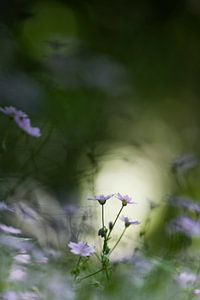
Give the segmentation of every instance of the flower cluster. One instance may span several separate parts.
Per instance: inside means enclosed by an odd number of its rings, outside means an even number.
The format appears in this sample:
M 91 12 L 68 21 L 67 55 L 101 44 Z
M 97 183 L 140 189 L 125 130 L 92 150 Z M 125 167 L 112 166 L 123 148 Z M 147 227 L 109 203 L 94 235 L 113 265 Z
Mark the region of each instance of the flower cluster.
M 126 216 L 122 216 L 121 219 L 124 223 L 124 228 L 122 232 L 119 236 L 117 241 L 110 249 L 110 244 L 111 234 L 114 228 L 116 223 L 119 218 L 122 211 L 127 204 L 134 204 L 134 203 L 131 197 L 127 195 L 123 195 L 119 193 L 113 194 L 105 195 L 101 194 L 87 199 L 92 200 L 98 201 L 101 206 L 101 210 L 102 226 L 98 231 L 98 235 L 103 239 L 102 248 L 100 256 L 96 254 L 99 259 L 101 263 L 101 269 L 81 279 L 83 279 L 95 275 L 100 272 L 104 272 L 108 280 L 110 276 L 111 269 L 109 265 L 110 264 L 109 260 L 109 256 L 115 249 L 118 245 L 122 238 L 127 228 L 131 225 L 137 225 L 141 222 L 131 220 Z M 79 260 L 77 265 L 73 272 L 75 276 L 75 280 L 79 275 L 81 270 L 81 266 L 85 265 L 82 258 L 88 259 L 96 250 L 94 246 L 90 246 L 85 242 L 81 241 L 77 243 L 71 241 L 67 244 L 72 253 L 79 256 Z M 122 205 L 116 217 L 113 222 L 108 222 L 108 228 L 105 224 L 104 211 L 104 206 L 108 200 L 112 198 L 114 196 L 121 201 Z M 80 263 L 81 258 L 82 262 Z
M 24 131 L 31 136 L 36 137 L 40 137 L 41 135 L 40 129 L 36 127 L 32 127 L 31 124 L 31 122 L 27 115 L 27 114 L 22 111 L 18 110 L 14 107 L 12 106 L 8 106 L 10 107 L 1 108 L 0 106 L 0 111 L 14 120 L 18 127 Z

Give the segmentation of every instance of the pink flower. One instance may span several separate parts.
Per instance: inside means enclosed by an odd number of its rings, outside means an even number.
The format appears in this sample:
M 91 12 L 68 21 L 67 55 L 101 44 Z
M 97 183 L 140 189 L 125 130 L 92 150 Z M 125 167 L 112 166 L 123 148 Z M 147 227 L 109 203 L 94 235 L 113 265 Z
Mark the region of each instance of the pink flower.
M 80 241 L 79 243 L 69 242 L 68 245 L 70 249 L 71 252 L 75 254 L 80 256 L 85 257 L 89 256 L 95 252 L 95 247 L 93 246 L 88 245 L 86 242 Z
M 123 216 L 122 215 L 121 220 L 124 221 L 125 225 L 125 227 L 129 227 L 131 225 L 138 225 L 141 223 L 137 221 L 133 221 L 129 220 L 129 218 L 125 216 Z
M 122 200 L 122 205 L 125 206 L 128 204 L 134 204 L 134 203 L 131 197 L 127 195 L 121 195 L 119 192 L 117 195 L 116 193 L 116 198 L 118 198 L 121 202 Z
M 28 134 L 35 137 L 40 137 L 41 135 L 40 129 L 36 127 L 32 127 L 31 124 L 30 120 L 27 115 L 22 111 L 18 110 L 14 107 L 12 106 L 8 106 L 10 107 L 1 108 L 0 106 L 0 111 L 6 115 L 12 118 L 18 126 L 20 128 Z

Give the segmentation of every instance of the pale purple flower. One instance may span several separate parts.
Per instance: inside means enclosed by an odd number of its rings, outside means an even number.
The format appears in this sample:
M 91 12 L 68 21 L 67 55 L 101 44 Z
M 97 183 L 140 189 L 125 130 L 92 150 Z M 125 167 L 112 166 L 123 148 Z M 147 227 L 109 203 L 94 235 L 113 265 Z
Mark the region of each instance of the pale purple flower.
M 185 216 L 181 216 L 176 219 L 172 221 L 168 228 L 168 231 L 177 232 L 181 232 L 188 236 L 189 237 L 199 237 L 200 235 L 200 222 L 196 221 L 189 217 Z
M 138 225 L 141 223 L 138 221 L 131 221 L 128 217 L 124 216 L 120 216 L 122 217 L 120 219 L 125 223 L 125 227 L 127 227 L 131 225 Z
M 180 273 L 179 273 L 177 277 L 176 278 L 176 279 L 182 288 L 186 288 L 189 286 L 187 285 L 194 284 L 197 280 L 198 279 L 197 276 L 195 274 L 189 271 L 184 271 Z
M 6 115 L 8 115 L 10 117 L 15 118 L 17 116 L 22 118 L 26 118 L 28 116 L 23 112 L 18 110 L 14 107 L 12 106 L 8 106 L 10 107 L 1 108 L 0 106 L 0 111 Z
M 16 255 L 14 258 L 17 263 L 25 264 L 29 264 L 31 262 L 31 258 L 29 254 L 23 253 Z
M 196 295 L 200 295 L 200 289 L 196 289 L 192 292 Z
M 13 227 L 12 226 L 8 226 L 4 224 L 0 224 L 0 232 L 8 233 L 13 234 L 21 234 L 21 230 Z
M 102 194 L 98 195 L 93 198 L 88 198 L 88 200 L 95 200 L 99 202 L 99 203 L 103 205 L 103 203 L 104 205 L 106 201 L 112 197 L 113 197 L 114 194 L 110 194 L 106 196 Z
M 40 129 L 36 127 L 32 127 L 31 124 L 30 119 L 26 117 L 27 118 L 22 118 L 22 117 L 17 115 L 15 118 L 15 121 L 19 127 L 20 128 L 30 135 L 34 137 L 40 137 L 41 135 Z
M 14 209 L 13 209 L 6 204 L 7 203 L 1 202 L 0 203 L 0 211 L 5 211 L 14 212 Z
M 197 159 L 194 155 L 190 154 L 183 154 L 176 158 L 172 163 L 172 171 L 175 172 L 182 172 L 182 173 L 186 172 L 194 167 L 197 163 Z
M 27 276 L 27 274 L 26 269 L 20 266 L 14 264 L 12 267 L 9 277 L 9 280 L 12 281 L 24 281 Z
M 134 203 L 131 197 L 127 195 L 123 195 L 119 193 L 116 194 L 116 198 L 118 198 L 121 202 L 122 200 L 122 205 L 125 206 L 128 204 L 134 204 Z
M 197 203 L 192 200 L 192 199 L 180 197 L 172 197 L 168 199 L 170 200 L 169 201 L 170 205 L 182 208 L 185 210 L 187 209 L 188 210 L 192 212 L 194 212 L 198 214 L 200 213 L 200 205 L 197 201 Z
M 18 126 L 18 127 L 24 131 L 28 134 L 34 137 L 40 137 L 41 135 L 40 129 L 36 127 L 32 127 L 31 124 L 30 120 L 27 115 L 22 111 L 18 110 L 14 107 L 12 106 L 8 106 L 10 107 L 1 108 L 0 106 L 0 111 L 6 115 L 12 118 Z
M 86 242 L 80 241 L 79 243 L 69 242 L 68 245 L 70 249 L 71 252 L 75 254 L 80 256 L 85 257 L 89 256 L 95 252 L 95 247 L 93 246 L 88 245 Z

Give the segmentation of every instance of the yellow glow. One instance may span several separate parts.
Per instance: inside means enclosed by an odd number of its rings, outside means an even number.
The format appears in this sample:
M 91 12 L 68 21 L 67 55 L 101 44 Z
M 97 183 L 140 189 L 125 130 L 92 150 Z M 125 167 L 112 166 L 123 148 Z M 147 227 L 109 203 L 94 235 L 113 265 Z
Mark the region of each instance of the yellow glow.
M 142 225 L 129 226 L 124 237 L 112 255 L 113 260 L 117 258 L 118 259 L 129 256 L 133 253 L 133 249 L 137 244 L 136 239 L 150 211 L 149 201 L 158 202 L 163 195 L 163 184 L 167 184 L 166 183 L 161 173 L 161 168 L 158 164 L 153 162 L 149 159 L 138 155 L 138 153 L 134 153 L 133 149 L 125 148 L 114 150 L 108 161 L 104 162 L 95 180 L 95 186 L 96 194 L 107 194 L 120 192 L 122 194 L 127 194 L 132 197 L 136 204 L 129 204 L 122 210 L 122 215 L 127 216 L 131 219 L 140 221 Z M 105 212 L 106 226 L 108 222 L 114 220 L 121 206 L 121 201 L 117 199 L 112 199 L 107 201 L 105 208 Z M 120 219 L 116 224 L 111 242 L 115 243 L 116 239 L 120 234 L 124 228 L 124 224 Z M 101 216 L 99 204 L 95 202 L 93 203 L 97 210 L 97 218 L 95 215 L 95 223 L 98 229 L 101 225 Z

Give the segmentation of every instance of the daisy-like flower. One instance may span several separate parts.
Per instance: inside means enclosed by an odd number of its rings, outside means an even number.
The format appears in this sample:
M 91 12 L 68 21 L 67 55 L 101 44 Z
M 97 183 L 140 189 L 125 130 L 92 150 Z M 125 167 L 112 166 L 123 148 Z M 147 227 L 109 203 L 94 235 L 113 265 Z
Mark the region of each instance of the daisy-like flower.
M 133 221 L 129 220 L 129 218 L 125 216 L 121 216 L 120 220 L 121 219 L 125 224 L 125 227 L 129 227 L 131 225 L 138 225 L 141 223 L 138 221 Z
M 0 111 L 6 115 L 12 118 L 18 126 L 18 127 L 24 131 L 28 134 L 34 137 L 40 137 L 41 135 L 40 129 L 36 127 L 32 127 L 31 124 L 30 120 L 27 115 L 27 114 L 22 111 L 18 110 L 14 107 L 12 106 L 8 106 L 10 107 L 1 108 L 0 106 Z
M 104 205 L 106 201 L 112 197 L 113 197 L 114 194 L 111 194 L 106 196 L 102 194 L 100 195 L 98 195 L 93 198 L 88 198 L 88 200 L 94 200 L 98 201 L 101 205 Z
M 119 193 L 116 194 L 116 198 L 118 198 L 121 202 L 122 200 L 122 205 L 125 206 L 128 204 L 134 204 L 134 203 L 131 197 L 127 195 L 123 195 Z
M 87 257 L 94 253 L 96 251 L 94 246 L 91 246 L 86 243 L 87 242 L 81 241 L 79 243 L 69 242 L 68 245 L 70 249 L 71 252 L 75 254 L 83 257 Z

